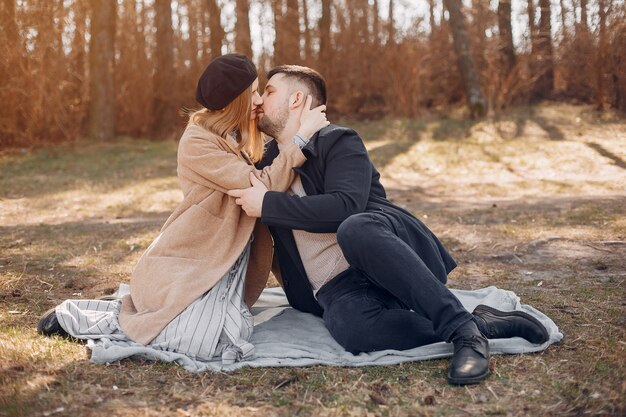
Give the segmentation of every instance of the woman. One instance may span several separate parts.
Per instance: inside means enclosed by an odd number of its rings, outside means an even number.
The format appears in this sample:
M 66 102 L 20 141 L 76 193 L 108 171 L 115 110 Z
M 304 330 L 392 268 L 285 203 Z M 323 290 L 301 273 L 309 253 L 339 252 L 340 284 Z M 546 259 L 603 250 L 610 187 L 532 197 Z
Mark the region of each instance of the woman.
M 266 227 L 247 216 L 226 192 L 231 189 L 245 188 L 250 185 L 249 174 L 253 174 L 271 190 L 286 191 L 295 177 L 292 168 L 303 165 L 305 158 L 296 142 L 302 144 L 300 138 L 310 138 L 317 130 L 329 124 L 325 116 L 325 106 L 303 110 L 300 128 L 294 142 L 282 146 L 280 155 L 269 167 L 257 171 L 252 164 L 262 157 L 263 138 L 256 128 L 256 111 L 263 102 L 258 92 L 257 72 L 251 61 L 243 55 L 229 54 L 215 59 L 207 66 L 198 83 L 195 99 L 205 108 L 191 114 L 188 125 L 179 143 L 177 171 L 184 197 L 162 228 L 160 233 L 139 260 L 130 281 L 130 294 L 119 300 L 68 300 L 44 315 L 37 329 L 44 334 L 64 334 L 83 339 L 105 338 L 139 343 L 160 350 L 175 351 L 196 359 L 209 360 L 220 355 L 224 363 L 244 359 L 253 353 L 249 343 L 253 322 L 248 309 L 256 300 L 266 283 L 271 264 L 272 242 Z

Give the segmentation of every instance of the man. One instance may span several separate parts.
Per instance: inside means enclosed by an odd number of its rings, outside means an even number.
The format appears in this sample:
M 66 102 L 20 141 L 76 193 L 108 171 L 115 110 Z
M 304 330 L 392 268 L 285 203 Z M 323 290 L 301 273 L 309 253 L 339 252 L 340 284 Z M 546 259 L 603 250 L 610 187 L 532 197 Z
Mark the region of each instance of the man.
M 270 192 L 259 182 L 251 177 L 252 188 L 229 192 L 250 216 L 259 217 L 269 227 L 274 239 L 276 259 L 279 267 L 276 273 L 293 308 L 322 317 L 331 334 L 346 350 L 356 353 L 387 349 L 403 350 L 440 341 L 453 342 L 454 354 L 447 376 L 451 384 L 479 383 L 488 375 L 488 338 L 523 337 L 536 344 L 548 341 L 547 331 L 535 318 L 523 312 L 503 312 L 481 305 L 471 315 L 446 287 L 447 274 L 457 265 L 436 236 L 410 213 L 388 201 L 377 171 L 371 162 L 361 138 L 353 130 L 330 124 L 308 142 L 300 141 L 307 160 L 303 166 L 294 170 L 299 174 L 288 193 Z M 296 66 L 281 66 L 269 71 L 258 128 L 273 138 L 260 165 L 269 164 L 280 151 L 280 145 L 292 140 L 299 126 L 299 117 L 308 95 L 313 97 L 313 106 L 327 103 L 325 80 L 312 69 Z

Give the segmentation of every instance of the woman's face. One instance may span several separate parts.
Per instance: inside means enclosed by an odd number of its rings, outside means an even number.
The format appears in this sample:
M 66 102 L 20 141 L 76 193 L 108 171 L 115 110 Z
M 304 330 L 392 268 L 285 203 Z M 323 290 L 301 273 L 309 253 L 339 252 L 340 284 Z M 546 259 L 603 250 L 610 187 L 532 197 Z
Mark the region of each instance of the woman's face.
M 259 86 L 259 82 L 258 78 L 253 82 L 252 87 L 251 112 L 251 118 L 252 120 L 256 119 L 257 115 L 257 111 L 259 108 L 263 103 L 263 101 L 258 91 Z

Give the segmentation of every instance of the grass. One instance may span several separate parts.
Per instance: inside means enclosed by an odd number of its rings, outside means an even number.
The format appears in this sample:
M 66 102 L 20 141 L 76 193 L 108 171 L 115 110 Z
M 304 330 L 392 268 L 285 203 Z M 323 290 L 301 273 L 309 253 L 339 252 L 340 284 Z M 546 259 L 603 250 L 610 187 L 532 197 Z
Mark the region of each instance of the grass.
M 494 285 L 515 291 L 523 300 L 551 316 L 567 337 L 540 354 L 491 357 L 492 375 L 479 386 L 453 387 L 445 383 L 447 359 L 359 369 L 328 367 L 245 369 L 230 373 L 189 374 L 177 366 L 131 360 L 104 366 L 88 364 L 89 351 L 83 344 L 34 334 L 39 314 L 67 298 L 95 297 L 112 292 L 120 282 L 127 282 L 134 265 L 181 197 L 175 173 L 176 143 L 123 138 L 104 144 L 90 142 L 0 154 L 0 416 L 127 416 L 445 416 L 470 415 L 535 416 L 622 415 L 626 414 L 624 290 L 626 242 L 626 121 L 617 114 L 598 113 L 585 106 L 550 104 L 516 110 L 501 117 L 477 121 L 433 117 L 419 120 L 343 121 L 362 134 L 391 198 L 428 224 L 450 249 L 460 265 L 450 276 L 450 286 L 468 289 Z

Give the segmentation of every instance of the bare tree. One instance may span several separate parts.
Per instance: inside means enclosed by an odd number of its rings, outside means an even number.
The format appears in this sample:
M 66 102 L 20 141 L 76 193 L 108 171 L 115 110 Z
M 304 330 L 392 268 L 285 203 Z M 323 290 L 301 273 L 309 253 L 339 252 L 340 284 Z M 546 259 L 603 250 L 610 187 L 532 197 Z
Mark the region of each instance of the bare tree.
M 286 11 L 285 16 L 286 20 L 284 25 L 285 31 L 285 49 L 284 51 L 285 63 L 297 63 L 301 62 L 300 51 L 300 41 L 301 37 L 300 26 L 300 21 L 299 4 L 298 0 L 286 0 Z
M 274 64 L 279 65 L 290 63 L 296 63 L 300 62 L 300 35 L 299 17 L 298 0 L 273 0 L 272 6 L 274 15 L 275 29 L 274 56 Z
M 202 63 L 200 59 L 200 55 L 203 51 L 200 34 L 201 31 L 202 19 L 201 9 L 196 1 L 188 0 L 189 37 L 188 46 L 188 55 L 191 62 L 191 70 L 194 75 L 199 75 L 202 67 Z
M 108 0 L 91 0 L 91 22 L 89 64 L 90 70 L 90 98 L 88 122 L 88 132 L 91 137 L 98 140 L 108 140 L 113 138 L 115 134 L 115 104 L 114 75 L 115 53 L 114 45 L 116 14 L 116 2 Z
M 515 64 L 516 60 L 513 42 L 511 19 L 511 0 L 499 0 L 497 13 L 498 13 L 499 44 L 504 64 L 504 71 L 507 75 Z
M 308 61 L 312 59 L 312 48 L 311 31 L 309 25 L 308 8 L 308 4 L 307 0 L 302 0 L 302 10 L 304 31 L 303 36 L 304 34 L 304 60 Z
M 429 24 L 430 22 L 431 37 L 434 32 L 436 28 L 434 12 L 435 12 L 435 0 L 428 0 L 429 8 Z
M 527 8 L 529 23 L 529 30 L 531 45 L 531 52 L 535 52 L 536 48 L 537 38 L 537 26 L 535 22 L 535 7 L 534 0 L 528 0 Z
M 580 0 L 581 15 L 580 18 L 580 26 L 583 31 L 587 32 L 588 30 L 588 25 L 587 10 L 588 4 L 587 0 Z
M 564 0 L 559 0 L 560 9 L 561 25 L 561 31 L 563 40 L 567 39 L 567 10 L 564 3 Z
M 331 50 L 331 4 L 332 0 L 321 0 L 322 6 L 322 13 L 319 24 L 320 38 L 320 45 L 318 63 L 323 74 L 327 74 L 330 64 L 330 60 L 332 55 Z
M 15 105 L 4 106 L 0 115 L 0 145 L 12 142 L 23 127 L 18 104 L 19 100 L 15 83 L 20 78 L 21 66 L 21 42 L 16 21 L 16 0 L 3 0 L 0 3 L 0 26 L 4 29 L 0 33 L 0 67 L 0 99 L 2 103 L 11 103 Z
M 414 117 L 424 109 L 442 109 L 466 100 L 473 116 L 482 114 L 487 108 L 502 109 L 510 105 L 540 99 L 565 97 L 607 108 L 626 109 L 626 31 L 623 0 L 549 0 L 490 0 L 323 0 L 0 0 L 0 146 L 28 146 L 89 136 L 101 139 L 117 135 L 166 137 L 176 129 L 178 106 L 194 107 L 193 92 L 203 66 L 227 48 L 222 22 L 229 22 L 228 47 L 249 55 L 253 46 L 260 46 L 259 65 L 265 70 L 273 64 L 303 62 L 321 71 L 327 78 L 333 97 L 330 110 L 335 116 L 370 117 Z M 518 52 L 514 47 L 511 24 L 529 14 L 532 42 Z M 425 11 L 412 28 L 400 31 L 398 23 L 409 4 L 420 1 Z M 271 52 L 273 35 L 264 30 L 252 45 L 249 25 L 252 19 L 269 28 L 276 17 L 276 53 Z M 424 23 L 433 27 L 429 37 L 416 29 Z M 262 9 L 257 17 L 247 13 L 253 3 Z M 564 32 L 553 36 L 553 24 L 564 27 Z
M 387 43 L 393 45 L 395 41 L 394 42 L 395 37 L 394 14 L 394 0 L 389 0 L 389 16 L 387 24 L 387 28 L 388 38 Z
M 454 45 L 457 56 L 459 70 L 463 80 L 471 117 L 483 117 L 486 113 L 486 100 L 481 87 L 475 63 L 471 53 L 470 41 L 463 15 L 461 8 L 462 7 L 461 0 L 444 0 L 445 6 L 449 13 L 450 26 L 452 31 Z
M 16 21 L 16 0 L 3 0 L 0 3 L 0 16 L 2 25 L 7 41 L 12 42 L 16 42 L 11 45 L 16 45 L 19 40 L 18 28 Z
M 537 52 L 535 57 L 537 81 L 536 81 L 533 95 L 537 98 L 546 98 L 550 96 L 553 90 L 554 73 L 553 64 L 553 50 L 551 36 L 551 7 L 550 0 L 539 0 L 540 10 L 540 15 L 539 30 L 537 34 Z
M 249 16 L 249 0 L 236 0 L 236 14 L 235 37 L 235 47 L 236 51 L 250 57 L 252 56 L 252 49 Z
M 597 108 L 600 110 L 604 110 L 605 106 L 605 84 L 604 80 L 606 68 L 606 56 L 607 40 L 606 31 L 607 9 L 607 0 L 598 0 L 598 5 L 599 9 L 598 14 L 599 19 L 598 30 L 597 70 L 596 104 Z
M 85 83 L 87 64 L 86 39 L 86 31 L 87 33 L 86 23 L 88 16 L 88 8 L 85 0 L 77 0 L 74 2 L 73 17 L 74 30 L 69 59 L 69 92 L 73 104 L 72 109 L 78 113 L 78 117 L 82 119 L 78 126 L 81 127 L 84 115 L 84 103 L 86 100 L 87 92 L 85 87 Z
M 221 22 L 221 11 L 217 3 L 217 0 L 206 0 L 208 17 L 208 24 L 210 31 L 210 37 L 209 41 L 210 51 L 210 56 L 213 58 L 223 55 L 221 51 L 225 35 Z
M 164 137 L 167 133 L 172 131 L 176 114 L 176 109 L 172 102 L 172 82 L 175 78 L 174 67 L 174 55 L 171 0 L 155 0 L 154 6 L 155 10 L 156 42 L 156 60 L 153 89 L 154 93 L 153 98 L 153 108 L 152 135 L 156 137 Z
M 379 7 L 378 0 L 373 0 L 372 9 L 373 18 L 372 27 L 372 32 L 373 42 L 378 46 L 380 42 L 380 24 Z

